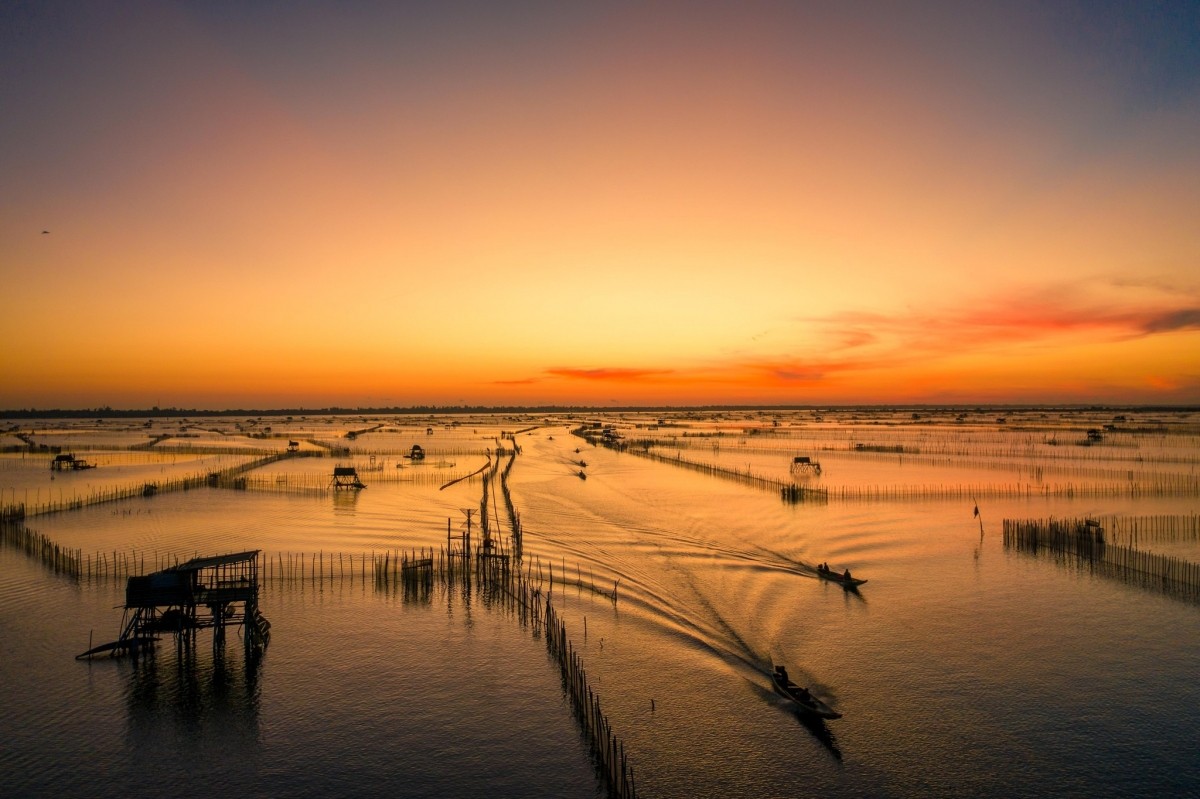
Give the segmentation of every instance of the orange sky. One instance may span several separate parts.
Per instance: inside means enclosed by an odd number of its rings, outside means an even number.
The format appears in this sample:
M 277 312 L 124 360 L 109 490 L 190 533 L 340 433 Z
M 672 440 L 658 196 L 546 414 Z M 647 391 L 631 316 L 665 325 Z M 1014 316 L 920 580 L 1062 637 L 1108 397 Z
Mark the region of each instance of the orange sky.
M 184 3 L 0 7 L 0 265 L 5 311 L 0 320 L 0 408 L 393 406 L 479 404 L 1200 403 L 1200 11 L 1193 4 L 916 4 L 882 12 L 875 4 L 259 4 Z

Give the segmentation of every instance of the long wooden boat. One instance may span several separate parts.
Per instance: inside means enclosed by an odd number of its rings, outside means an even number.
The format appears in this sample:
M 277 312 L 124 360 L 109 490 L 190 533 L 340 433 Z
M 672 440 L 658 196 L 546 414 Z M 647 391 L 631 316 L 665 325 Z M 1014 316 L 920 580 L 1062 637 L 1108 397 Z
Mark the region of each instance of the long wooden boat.
M 830 570 L 826 570 L 818 568 L 817 573 L 818 577 L 839 584 L 848 589 L 853 589 L 860 585 L 865 584 L 867 580 L 852 577 L 848 579 L 841 573 Z
M 772 680 L 775 691 L 791 700 L 801 709 L 806 712 L 825 719 L 840 719 L 842 715 L 814 696 L 809 691 L 790 680 L 782 676 L 776 666 L 776 670 L 772 675 Z

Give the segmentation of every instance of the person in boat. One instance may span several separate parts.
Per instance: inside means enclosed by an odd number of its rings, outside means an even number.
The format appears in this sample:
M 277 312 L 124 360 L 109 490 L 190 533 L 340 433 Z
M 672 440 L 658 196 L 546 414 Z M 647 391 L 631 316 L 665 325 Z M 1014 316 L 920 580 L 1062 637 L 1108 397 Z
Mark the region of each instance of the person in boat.
M 845 581 L 849 581 L 852 579 L 850 570 L 847 568 L 843 574 L 843 578 Z
M 786 668 L 782 665 L 775 666 L 776 675 L 782 685 L 787 686 L 789 681 L 789 679 Z

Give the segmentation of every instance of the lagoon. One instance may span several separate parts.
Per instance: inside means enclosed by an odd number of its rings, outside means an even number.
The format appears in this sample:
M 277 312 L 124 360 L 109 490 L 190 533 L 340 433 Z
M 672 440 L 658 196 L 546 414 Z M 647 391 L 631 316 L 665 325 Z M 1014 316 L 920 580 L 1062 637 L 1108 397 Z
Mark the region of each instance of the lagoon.
M 95 470 L 51 474 L 51 451 L 10 451 L 0 457 L 0 502 L 29 507 L 24 526 L 86 556 L 154 563 L 256 548 L 273 563 L 439 548 L 481 507 L 482 480 L 469 476 L 511 441 L 521 447 L 506 480 L 522 526 L 522 567 L 544 582 L 634 767 L 639 796 L 1125 796 L 1200 793 L 1194 741 L 1200 738 L 1200 602 L 1051 553 L 1018 551 L 1003 544 L 1004 519 L 1095 518 L 1114 540 L 1197 562 L 1199 537 L 1150 533 L 1148 517 L 1185 521 L 1199 510 L 1200 416 L 1186 412 L 981 409 L 939 413 L 867 409 L 763 411 L 278 418 L 19 421 L 23 436 L 96 462 Z M 440 583 L 417 601 L 365 580 L 265 580 L 259 604 L 274 627 L 270 648 L 252 669 L 238 646 L 217 657 L 203 642 L 191 656 L 162 643 L 149 668 L 123 659 L 77 662 L 73 656 L 119 631 L 124 580 L 58 576 L 17 548 L 0 547 L 0 632 L 9 654 L 0 661 L 0 778 L 14 795 L 181 795 L 594 796 L 607 795 L 540 629 L 480 592 Z M 106 491 L 205 474 L 284 449 L 291 440 L 314 452 L 250 471 L 240 488 L 204 487 L 88 504 Z M 771 691 L 769 673 L 776 662 L 836 708 L 844 718 L 814 724 Z M 856 594 L 816 578 L 812 568 L 823 560 L 869 580 Z M 328 489 L 334 464 L 354 464 L 368 489 L 352 493 Z M 486 511 L 500 547 L 514 544 L 503 500 L 493 493 Z M 794 482 L 825 498 L 785 503 L 773 485 Z M 821 475 L 792 473 L 795 455 L 820 461 Z M 613 448 L 573 433 L 610 427 Z M 430 454 L 421 464 L 404 457 L 415 443 Z M 45 514 L 37 509 L 73 501 L 84 506 Z M 28 443 L 9 431 L 0 441 L 10 449 Z

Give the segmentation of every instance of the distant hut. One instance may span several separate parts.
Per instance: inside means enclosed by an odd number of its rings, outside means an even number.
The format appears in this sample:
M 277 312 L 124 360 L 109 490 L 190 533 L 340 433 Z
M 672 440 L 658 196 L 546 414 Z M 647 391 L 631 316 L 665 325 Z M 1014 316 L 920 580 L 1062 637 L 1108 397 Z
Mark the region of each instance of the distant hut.
M 56 455 L 54 459 L 51 463 L 51 470 L 56 471 L 75 470 L 79 470 L 95 468 L 95 465 L 90 463 L 83 459 L 77 458 L 72 454 L 66 453 Z
M 424 460 L 426 456 L 424 449 L 419 444 L 414 444 L 411 449 L 409 454 L 405 456 L 415 461 L 420 460 Z
M 795 456 L 790 467 L 790 473 L 793 477 L 814 476 L 819 476 L 822 470 L 820 463 L 809 456 Z
M 299 451 L 299 442 L 294 440 L 289 440 L 287 447 L 287 452 L 294 453 Z
M 355 490 L 367 488 L 365 484 L 361 482 L 355 467 L 351 466 L 337 466 L 334 470 L 331 486 L 335 489 L 353 489 Z

